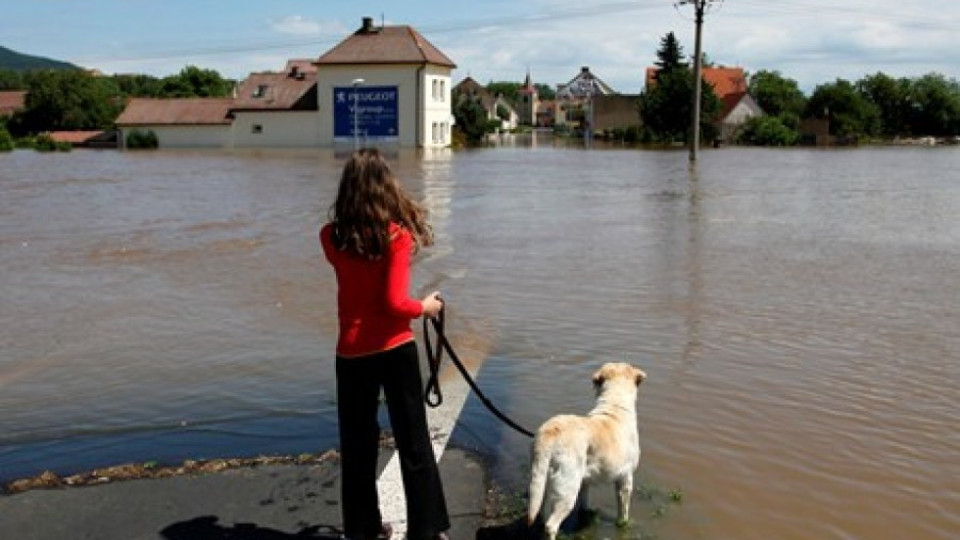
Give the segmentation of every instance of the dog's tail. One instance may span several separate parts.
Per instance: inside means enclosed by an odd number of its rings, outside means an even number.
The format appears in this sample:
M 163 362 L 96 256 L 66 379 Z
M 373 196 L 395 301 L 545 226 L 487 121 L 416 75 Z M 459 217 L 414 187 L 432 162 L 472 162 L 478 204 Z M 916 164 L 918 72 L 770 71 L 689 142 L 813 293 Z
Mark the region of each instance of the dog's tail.
M 529 501 L 527 521 L 529 526 L 534 523 L 542 505 L 546 488 L 548 474 L 553 452 L 554 439 L 557 434 L 554 430 L 541 428 L 535 438 L 532 450 L 532 458 L 531 477 L 529 487 Z

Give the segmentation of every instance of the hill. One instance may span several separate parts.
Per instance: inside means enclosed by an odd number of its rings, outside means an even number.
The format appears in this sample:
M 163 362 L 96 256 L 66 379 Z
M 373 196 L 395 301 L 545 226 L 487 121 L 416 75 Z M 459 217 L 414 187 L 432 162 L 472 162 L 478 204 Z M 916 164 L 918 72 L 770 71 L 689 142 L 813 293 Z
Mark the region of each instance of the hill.
M 69 63 L 42 57 L 23 54 L 4 47 L 0 46 L 0 69 L 7 69 L 17 71 L 23 71 L 33 69 L 79 69 L 79 67 Z

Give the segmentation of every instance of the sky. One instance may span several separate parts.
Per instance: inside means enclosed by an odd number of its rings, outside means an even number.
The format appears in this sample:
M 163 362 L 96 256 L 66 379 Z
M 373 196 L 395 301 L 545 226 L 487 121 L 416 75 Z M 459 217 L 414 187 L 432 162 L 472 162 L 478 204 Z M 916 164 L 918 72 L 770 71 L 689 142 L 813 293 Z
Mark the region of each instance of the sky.
M 22 53 L 63 60 L 107 73 L 144 73 L 160 77 L 175 74 L 188 64 L 217 71 L 225 77 L 242 80 L 251 72 L 281 70 L 290 58 L 317 58 L 358 28 L 364 15 L 389 25 L 411 25 L 455 62 L 454 83 L 469 75 L 483 85 L 492 81 L 522 81 L 529 70 L 533 82 L 553 86 L 570 81 L 585 66 L 620 93 L 642 92 L 644 68 L 654 64 L 661 38 L 673 31 L 688 57 L 693 55 L 695 42 L 693 7 L 674 0 L 488 0 L 481 2 L 401 0 L 0 0 L 0 45 Z M 817 85 L 843 79 L 853 81 L 880 71 L 894 77 L 917 77 L 933 72 L 960 80 L 960 48 L 956 39 L 960 25 L 960 2 L 937 0 L 730 0 L 712 2 L 703 24 L 703 51 L 714 64 L 743 67 L 747 72 L 774 71 L 797 82 L 808 95 Z

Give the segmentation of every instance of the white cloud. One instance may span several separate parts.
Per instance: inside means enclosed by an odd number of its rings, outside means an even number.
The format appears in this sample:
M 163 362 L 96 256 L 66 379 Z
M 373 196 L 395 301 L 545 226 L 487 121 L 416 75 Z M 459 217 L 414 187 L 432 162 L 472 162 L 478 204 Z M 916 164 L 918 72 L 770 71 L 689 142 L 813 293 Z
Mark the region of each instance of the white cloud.
M 270 20 L 269 25 L 272 30 L 281 34 L 302 36 L 335 35 L 344 36 L 349 33 L 348 29 L 339 21 L 322 21 L 308 18 L 298 15 L 290 15 L 278 20 Z

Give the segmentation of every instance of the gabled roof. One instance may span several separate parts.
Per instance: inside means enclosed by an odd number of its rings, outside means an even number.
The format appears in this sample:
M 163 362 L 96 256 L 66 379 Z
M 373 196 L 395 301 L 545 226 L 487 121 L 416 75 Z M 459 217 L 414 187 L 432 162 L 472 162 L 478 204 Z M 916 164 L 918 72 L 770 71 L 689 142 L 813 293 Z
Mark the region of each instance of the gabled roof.
M 319 57 L 315 65 L 361 64 L 422 64 L 426 63 L 453 68 L 457 67 L 451 60 L 410 26 L 389 26 L 375 27 L 371 18 L 364 18 L 362 27 L 350 36 Z
M 714 94 L 721 99 L 730 94 L 740 93 L 748 91 L 748 85 L 746 76 L 743 68 L 737 67 L 704 67 L 702 70 L 702 78 L 713 87 Z M 659 68 L 655 67 L 648 67 L 646 70 L 646 87 L 649 88 L 655 83 L 657 73 Z
M 748 92 L 736 92 L 728 94 L 721 99 L 722 108 L 719 118 L 724 121 L 736 107 L 742 103 L 757 115 L 762 115 L 763 111 Z
M 719 67 L 707 67 L 702 70 L 704 79 L 713 86 L 714 93 L 721 98 L 730 94 L 745 93 L 749 90 L 746 77 L 743 68 Z
M 559 87 L 557 93 L 558 94 L 568 95 L 579 98 L 586 97 L 588 93 L 592 95 L 607 95 L 616 93 L 613 89 L 598 77 L 591 72 L 587 66 L 583 66 L 578 74 L 566 84 Z
M 17 111 L 25 107 L 26 91 L 0 91 L 0 116 L 11 115 Z
M 189 98 L 173 99 L 133 98 L 128 103 L 125 109 L 117 119 L 115 123 L 119 126 L 155 125 L 220 125 L 232 123 L 228 113 L 235 101 L 230 98 Z
M 237 95 L 231 109 L 236 110 L 285 110 L 289 109 L 304 110 L 317 110 L 317 99 L 304 99 L 312 88 L 316 86 L 317 74 L 315 68 L 312 73 L 300 71 L 298 66 L 295 71 L 292 69 L 284 73 L 271 72 L 253 73 L 241 83 L 237 90 Z

